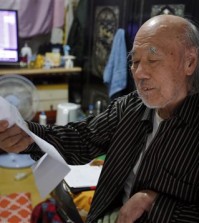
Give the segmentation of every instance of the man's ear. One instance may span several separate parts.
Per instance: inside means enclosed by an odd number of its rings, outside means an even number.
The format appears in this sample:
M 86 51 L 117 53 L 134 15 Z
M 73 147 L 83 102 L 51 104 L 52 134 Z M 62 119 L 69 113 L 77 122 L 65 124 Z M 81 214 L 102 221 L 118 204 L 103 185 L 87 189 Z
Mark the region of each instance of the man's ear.
M 188 76 L 192 75 L 196 68 L 198 60 L 198 53 L 196 48 L 194 47 L 190 47 L 192 48 L 187 49 L 186 56 L 185 66 L 185 70 L 187 75 Z

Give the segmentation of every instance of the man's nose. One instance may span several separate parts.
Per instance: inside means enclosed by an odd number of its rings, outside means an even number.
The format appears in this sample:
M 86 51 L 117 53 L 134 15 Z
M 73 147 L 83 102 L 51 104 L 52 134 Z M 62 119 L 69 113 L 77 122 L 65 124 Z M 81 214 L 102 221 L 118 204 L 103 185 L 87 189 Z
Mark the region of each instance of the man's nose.
M 149 68 L 148 70 L 147 65 L 141 62 L 137 65 L 137 68 L 132 70 L 133 72 L 133 76 L 136 78 L 141 79 L 145 79 L 150 77 L 149 72 Z

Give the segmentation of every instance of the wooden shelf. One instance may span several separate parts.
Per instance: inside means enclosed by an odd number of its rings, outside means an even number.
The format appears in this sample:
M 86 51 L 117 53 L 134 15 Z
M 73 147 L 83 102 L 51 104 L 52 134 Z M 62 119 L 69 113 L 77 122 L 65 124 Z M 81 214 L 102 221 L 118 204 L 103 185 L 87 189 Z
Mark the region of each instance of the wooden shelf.
M 75 67 L 71 68 L 60 68 L 42 69 L 32 69 L 28 68 L 10 69 L 0 69 L 0 75 L 11 75 L 15 74 L 27 76 L 45 75 L 56 74 L 65 74 L 78 73 L 82 71 L 82 68 L 80 67 Z
M 59 84 L 63 85 L 63 83 L 68 83 L 68 100 L 71 102 L 70 98 L 73 98 L 69 95 L 73 93 L 70 91 L 77 91 L 81 88 L 75 89 L 73 89 L 73 86 L 70 90 L 70 85 L 72 85 L 73 81 L 71 81 L 72 77 L 78 77 L 80 73 L 81 75 L 82 69 L 81 67 L 66 68 L 60 67 L 59 68 L 43 69 L 36 69 L 24 68 L 0 69 L 0 76 L 7 75 L 5 76 L 14 75 L 20 75 L 24 76 L 30 80 L 36 85 L 34 86 L 40 85 L 44 85 L 44 86 L 52 84 L 60 85 Z M 54 124 L 56 117 L 56 110 L 52 110 L 48 111 L 44 111 L 47 113 L 48 120 L 48 124 Z M 39 121 L 39 116 L 40 112 L 38 110 L 38 112 L 32 121 L 37 122 Z M 63 96 L 62 99 L 63 101 Z

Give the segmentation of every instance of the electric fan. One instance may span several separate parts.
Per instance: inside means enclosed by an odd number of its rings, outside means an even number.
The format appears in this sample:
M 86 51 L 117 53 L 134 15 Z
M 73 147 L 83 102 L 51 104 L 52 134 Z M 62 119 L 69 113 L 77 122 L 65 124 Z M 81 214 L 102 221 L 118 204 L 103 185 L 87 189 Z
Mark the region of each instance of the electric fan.
M 33 119 L 37 111 L 38 106 L 39 102 L 39 97 L 37 89 L 34 85 L 30 80 L 23 76 L 17 75 L 6 75 L 0 77 L 0 96 L 7 100 L 10 103 L 15 106 L 16 106 L 23 118 L 25 120 L 29 121 Z M 8 153 L 6 154 L 1 154 L 0 157 L 0 166 L 2 167 L 13 168 L 22 168 L 31 166 L 34 162 L 30 157 L 31 156 L 24 154 L 20 154 Z

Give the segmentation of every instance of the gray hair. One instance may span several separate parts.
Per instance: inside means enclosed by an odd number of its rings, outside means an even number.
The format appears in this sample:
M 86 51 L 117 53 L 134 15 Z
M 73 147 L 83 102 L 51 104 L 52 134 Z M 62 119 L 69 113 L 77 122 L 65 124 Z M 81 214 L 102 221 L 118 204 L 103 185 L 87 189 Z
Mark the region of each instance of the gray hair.
M 185 35 L 185 41 L 188 47 L 195 47 L 197 51 L 197 57 L 198 57 L 197 61 L 197 65 L 195 71 L 194 71 L 192 76 L 190 80 L 191 85 L 191 89 L 190 94 L 198 93 L 199 91 L 199 31 L 195 24 L 187 19 L 187 23 Z

